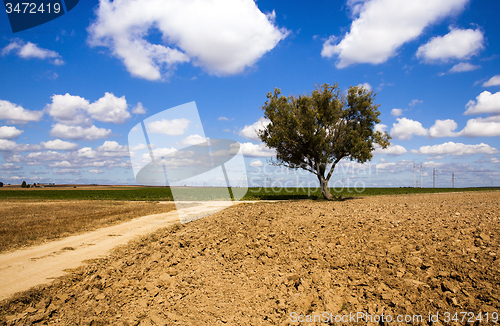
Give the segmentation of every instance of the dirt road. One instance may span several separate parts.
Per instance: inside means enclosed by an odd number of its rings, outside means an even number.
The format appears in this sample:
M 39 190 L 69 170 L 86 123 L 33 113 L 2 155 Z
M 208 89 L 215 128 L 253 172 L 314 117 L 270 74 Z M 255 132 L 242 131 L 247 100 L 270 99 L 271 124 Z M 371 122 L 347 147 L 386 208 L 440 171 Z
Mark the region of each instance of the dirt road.
M 16 292 L 24 291 L 36 285 L 49 282 L 54 278 L 64 275 L 66 270 L 77 268 L 86 260 L 106 256 L 112 248 L 126 243 L 135 237 L 148 234 L 159 228 L 166 227 L 175 223 L 183 223 L 209 215 L 231 205 L 231 202 L 213 201 L 212 202 L 192 203 L 186 202 L 184 208 L 171 212 L 140 217 L 124 223 L 100 229 L 80 235 L 72 236 L 56 241 L 5 254 L 0 254 L 0 300 L 6 299 Z

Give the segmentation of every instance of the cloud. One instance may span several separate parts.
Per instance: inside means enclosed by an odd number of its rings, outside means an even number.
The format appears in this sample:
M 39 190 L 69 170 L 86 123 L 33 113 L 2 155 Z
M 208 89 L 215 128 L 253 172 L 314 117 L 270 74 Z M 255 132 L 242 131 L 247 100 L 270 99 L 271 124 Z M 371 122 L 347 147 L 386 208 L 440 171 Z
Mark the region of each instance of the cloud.
M 44 60 L 48 59 L 52 64 L 59 65 L 63 65 L 64 63 L 61 56 L 57 52 L 50 50 L 41 48 L 37 45 L 33 43 L 29 42 L 25 43 L 20 40 L 15 40 L 2 49 L 2 55 L 6 55 L 13 51 L 20 57 L 24 59 L 30 59 L 34 58 Z
M 452 67 L 449 71 L 449 73 L 454 73 L 472 71 L 481 68 L 481 66 L 475 65 L 473 65 L 469 63 L 464 62 L 460 62 Z
M 13 164 L 14 163 L 7 163 L 0 165 L 0 170 L 8 171 L 15 170 L 20 170 L 21 168 L 21 166 Z
M 184 134 L 190 122 L 190 121 L 184 118 L 179 119 L 175 119 L 171 120 L 164 119 L 156 121 L 151 122 L 147 124 L 148 132 L 163 134 L 170 136 L 175 136 Z
M 446 120 L 436 120 L 434 125 L 430 128 L 428 132 L 429 136 L 433 138 L 444 137 L 452 137 L 457 136 L 460 134 L 453 131 L 458 127 L 457 123 L 453 120 L 449 119 Z
M 182 143 L 186 145 L 195 145 L 206 142 L 207 140 L 208 139 L 197 134 L 193 134 L 195 135 L 191 135 L 182 140 Z
M 4 139 L 0 139 L 0 151 L 11 151 L 15 150 L 18 144 L 16 142 L 9 140 Z
M 141 102 L 138 102 L 136 106 L 136 107 L 133 108 L 132 111 L 133 114 L 144 114 L 146 113 L 146 109 L 143 106 Z
M 472 119 L 468 120 L 466 125 L 460 133 L 461 136 L 474 137 L 483 137 L 500 136 L 500 117 L 496 116 L 492 117 Z
M 168 155 L 177 151 L 178 150 L 172 147 L 173 148 L 157 148 L 152 151 L 153 153 L 153 157 L 156 159 L 158 159 L 162 157 L 168 157 Z M 141 157 L 143 161 L 149 162 L 151 159 L 149 153 L 147 154 L 143 154 L 143 156 Z
M 10 140 L 16 138 L 24 132 L 23 130 L 20 130 L 15 127 L 11 126 L 1 126 L 0 129 L 0 139 L 6 139 Z
M 89 127 L 73 126 L 64 125 L 66 124 L 56 123 L 58 124 L 53 125 L 49 135 L 63 139 L 80 140 L 92 140 L 109 137 L 112 133 L 110 129 L 99 128 L 94 125 Z
M 459 59 L 457 60 L 467 59 L 476 54 L 485 47 L 483 46 L 484 39 L 483 34 L 479 29 L 475 30 L 469 29 L 465 30 L 457 29 L 452 29 L 449 33 L 444 36 L 433 37 L 428 43 L 419 47 L 416 54 L 417 58 L 421 58 L 427 63 L 446 62 L 452 59 Z
M 217 119 L 220 121 L 229 121 L 234 119 L 230 119 L 226 117 L 222 116 Z
M 63 174 L 67 174 L 78 175 L 81 173 L 79 169 L 63 168 L 65 169 L 55 169 L 53 170 L 53 174 L 59 175 Z
M 88 126 L 92 124 L 92 120 L 88 116 L 86 112 L 89 105 L 89 101 L 79 96 L 74 96 L 67 93 L 64 95 L 54 95 L 51 97 L 52 103 L 46 105 L 45 109 L 51 117 L 52 117 L 57 121 L 67 125 L 81 125 Z
M 108 157 L 126 157 L 130 156 L 129 149 L 128 151 L 128 146 L 124 145 L 120 145 L 115 141 L 105 141 L 102 145 L 96 148 L 96 152 L 99 156 Z
M 260 139 L 258 136 L 256 131 L 264 129 L 270 122 L 271 121 L 262 117 L 258 119 L 258 121 L 251 125 L 247 125 L 239 132 L 239 136 L 241 136 L 247 139 L 254 141 L 260 141 Z
M 25 109 L 21 106 L 4 100 L 0 100 L 0 120 L 8 120 L 12 123 L 17 124 L 22 124 L 27 123 L 33 121 L 39 121 L 43 115 L 43 112 L 39 111 L 30 111 Z
M 102 174 L 103 172 L 103 170 L 97 169 L 92 169 L 88 171 L 89 173 L 98 174 Z
M 461 143 L 448 142 L 446 143 L 437 145 L 420 147 L 420 148 L 417 152 L 418 154 L 427 155 L 448 155 L 459 156 L 479 154 L 491 154 L 498 153 L 498 150 L 489 146 L 489 145 L 483 143 L 475 145 L 468 145 Z
M 323 45 L 321 56 L 330 58 L 336 55 L 338 59 L 335 67 L 344 68 L 355 63 L 364 63 L 379 64 L 385 62 L 390 58 L 396 55 L 398 50 L 403 44 L 415 39 L 423 32 L 424 28 L 440 19 L 462 10 L 469 0 L 423 1 L 372 0 L 363 2 L 355 1 L 348 2 L 357 18 L 352 22 L 350 30 L 337 45 L 337 37 L 331 36 Z
M 467 111 L 463 114 L 467 115 L 489 113 L 496 114 L 500 114 L 500 92 L 493 94 L 487 91 L 485 91 L 476 97 L 476 101 L 470 100 L 466 105 Z
M 55 167 L 59 168 L 63 168 L 70 167 L 72 166 L 70 162 L 66 161 L 63 161 L 59 162 L 50 163 L 46 166 L 53 168 Z
M 251 167 L 262 167 L 263 165 L 262 161 L 258 160 L 253 160 L 250 164 Z
M 401 109 L 395 108 L 391 110 L 391 115 L 397 117 L 403 115 L 403 110 Z
M 101 0 L 96 12 L 97 18 L 88 28 L 90 46 L 107 46 L 115 56 L 122 60 L 127 69 L 133 76 L 150 80 L 160 80 L 164 74 L 171 74 L 176 65 L 191 61 L 193 65 L 201 67 L 208 72 L 217 75 L 230 75 L 240 73 L 247 67 L 251 66 L 266 53 L 274 48 L 280 40 L 284 39 L 289 34 L 286 30 L 277 28 L 274 24 L 275 13 L 266 15 L 259 10 L 254 1 L 242 0 L 216 0 L 208 2 L 191 0 L 181 1 L 162 1 L 160 5 L 157 1 L 142 0 L 130 1 L 132 0 L 115 1 Z M 160 31 L 163 44 L 152 44 L 146 39 L 152 30 Z
M 415 105 L 423 103 L 423 100 L 413 99 L 412 100 L 408 105 L 411 107 L 414 107 Z
M 105 92 L 104 96 L 91 104 L 89 104 L 89 101 L 79 96 L 75 96 L 68 93 L 64 95 L 53 95 L 51 104 L 46 105 L 45 110 L 57 121 L 67 125 L 72 125 L 89 126 L 93 123 L 92 119 L 104 122 L 120 124 L 124 123 L 127 119 L 131 117 L 125 97 L 117 98 L 113 93 Z
M 41 146 L 46 149 L 53 150 L 63 150 L 68 151 L 75 150 L 79 147 L 78 144 L 70 142 L 59 140 L 61 139 L 55 139 L 57 140 L 53 140 L 45 142 L 41 142 Z
M 241 147 L 243 155 L 251 157 L 271 157 L 276 155 L 275 151 L 267 147 L 262 143 L 258 144 L 254 144 L 249 142 L 245 143 L 241 143 Z
M 97 154 L 91 147 L 86 147 L 82 148 L 77 151 L 77 156 L 79 157 L 90 158 L 94 158 L 98 155 Z
M 376 131 L 385 132 L 387 128 L 387 125 L 383 124 L 376 124 L 374 130 Z
M 357 87 L 362 87 L 369 91 L 372 91 L 372 86 L 368 83 L 364 83 L 362 84 L 358 84 Z
M 105 92 L 105 95 L 94 103 L 90 104 L 87 111 L 93 119 L 104 122 L 120 124 L 123 124 L 127 119 L 131 117 L 130 113 L 128 111 L 128 106 L 124 96 L 117 98 L 113 93 Z
M 386 154 L 390 156 L 398 156 L 403 154 L 407 152 L 407 151 L 403 146 L 399 145 L 390 145 L 388 148 L 384 149 L 377 147 L 373 153 L 376 155 L 379 154 Z
M 484 82 L 482 86 L 485 87 L 492 86 L 496 86 L 500 85 L 500 75 L 496 75 L 492 77 L 491 77 L 488 81 Z
M 428 132 L 422 125 L 420 122 L 405 118 L 397 118 L 397 123 L 394 123 L 392 128 L 389 134 L 397 139 L 404 140 L 409 140 L 415 135 L 423 136 L 427 136 Z
M 11 140 L 5 139 L 0 139 L 0 151 L 15 151 L 19 152 L 26 151 L 38 150 L 40 149 L 40 145 L 19 144 Z
M 422 126 L 420 122 L 408 119 L 407 118 L 397 119 L 397 123 L 393 124 L 390 134 L 397 139 L 404 140 L 409 140 L 415 135 L 424 136 L 432 138 L 465 136 L 466 137 L 487 137 L 500 136 L 500 116 L 490 116 L 492 117 L 485 118 L 469 119 L 465 127 L 461 131 L 457 132 L 455 131 L 459 125 L 452 119 L 440 120 L 439 119 L 435 121 L 434 125 L 427 130 Z

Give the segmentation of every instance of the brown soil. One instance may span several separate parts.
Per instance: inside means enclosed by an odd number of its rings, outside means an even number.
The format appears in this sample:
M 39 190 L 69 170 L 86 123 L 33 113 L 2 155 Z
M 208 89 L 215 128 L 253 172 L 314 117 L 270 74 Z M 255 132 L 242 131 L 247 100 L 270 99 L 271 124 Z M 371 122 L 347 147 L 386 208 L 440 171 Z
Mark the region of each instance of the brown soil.
M 47 240 L 51 240 L 85 232 L 126 221 L 141 216 L 167 212 L 176 209 L 173 203 L 168 204 L 153 202 L 100 201 L 96 200 L 81 200 L 73 201 L 65 200 L 43 201 L 13 200 L 1 200 L 0 204 L 2 208 L 0 223 L 0 252 L 6 251 L 39 244 Z
M 116 250 L 109 258 L 97 260 L 76 270 L 69 276 L 55 280 L 53 284 L 36 288 L 0 305 L 1 321 L 6 324 L 55 323 L 66 325 L 82 324 L 103 325 L 291 325 L 291 314 L 316 315 L 326 312 L 336 315 L 363 312 L 373 315 L 423 315 L 425 325 L 429 314 L 439 313 L 440 324 L 444 324 L 444 314 L 457 312 L 486 313 L 499 312 L 500 304 L 499 214 L 500 192 L 449 194 L 367 197 L 340 202 L 306 201 L 239 205 L 200 220 L 161 231 Z M 374 325 L 361 320 L 358 325 Z M 493 324 L 482 319 L 481 325 Z

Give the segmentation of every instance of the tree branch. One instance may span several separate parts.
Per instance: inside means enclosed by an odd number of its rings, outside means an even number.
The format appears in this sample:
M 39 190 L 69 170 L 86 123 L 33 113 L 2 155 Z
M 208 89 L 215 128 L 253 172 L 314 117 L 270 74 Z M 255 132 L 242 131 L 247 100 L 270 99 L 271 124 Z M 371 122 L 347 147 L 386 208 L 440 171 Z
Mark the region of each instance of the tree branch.
M 345 157 L 345 152 L 343 152 L 337 160 L 333 163 L 331 168 L 327 176 L 326 180 L 327 180 L 328 182 L 331 177 L 333 173 L 335 167 L 339 162 L 341 159 Z

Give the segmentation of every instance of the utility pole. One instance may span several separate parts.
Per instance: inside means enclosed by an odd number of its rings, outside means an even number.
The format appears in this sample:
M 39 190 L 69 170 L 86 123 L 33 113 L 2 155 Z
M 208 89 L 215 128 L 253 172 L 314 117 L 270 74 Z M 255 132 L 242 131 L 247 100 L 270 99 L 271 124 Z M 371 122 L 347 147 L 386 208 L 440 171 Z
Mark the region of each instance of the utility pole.
M 422 164 L 421 162 L 420 169 L 420 188 L 424 187 L 422 185 Z
M 454 177 L 454 173 L 452 173 L 452 188 L 454 188 L 454 182 L 455 178 Z
M 434 167 L 433 172 L 433 188 L 435 188 L 435 178 L 436 170 Z
M 415 162 L 413 165 L 414 179 L 414 189 L 416 186 L 415 171 Z

